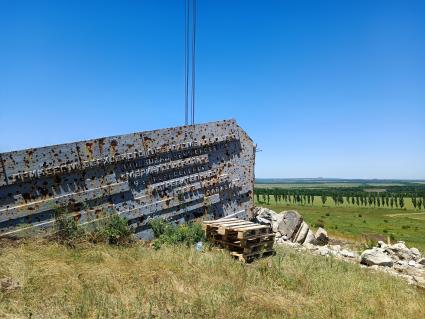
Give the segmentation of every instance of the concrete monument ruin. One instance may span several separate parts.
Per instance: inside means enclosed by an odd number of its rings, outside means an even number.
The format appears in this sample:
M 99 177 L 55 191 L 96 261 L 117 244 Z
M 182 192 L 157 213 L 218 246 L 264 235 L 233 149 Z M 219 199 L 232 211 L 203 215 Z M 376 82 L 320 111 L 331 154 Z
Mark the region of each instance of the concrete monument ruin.
M 152 235 L 148 223 L 150 219 L 159 217 L 178 222 L 188 221 L 198 217 L 218 218 L 226 216 L 253 217 L 253 197 L 255 146 L 244 130 L 239 127 L 234 119 L 216 122 L 150 131 L 18 151 L 0 153 L 0 236 L 13 236 L 27 229 L 50 229 L 55 223 L 55 210 L 64 209 L 82 224 L 91 222 L 109 213 L 116 213 L 127 219 L 139 238 L 148 238 Z

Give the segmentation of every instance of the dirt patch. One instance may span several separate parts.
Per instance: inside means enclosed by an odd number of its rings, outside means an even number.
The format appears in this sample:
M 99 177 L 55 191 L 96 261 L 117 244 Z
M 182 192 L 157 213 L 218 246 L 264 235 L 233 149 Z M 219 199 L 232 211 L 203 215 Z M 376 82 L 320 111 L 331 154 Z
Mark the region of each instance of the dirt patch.
M 425 221 L 425 212 L 421 212 L 417 213 L 407 213 L 389 214 L 383 216 L 385 216 L 393 218 L 401 218 L 401 217 L 409 219 L 416 220 Z
M 425 215 L 425 212 L 419 212 L 417 213 L 403 213 L 391 214 L 387 214 L 383 216 L 394 217 L 408 217 L 412 215 Z
M 17 247 L 21 245 L 26 240 L 17 238 L 11 238 L 7 237 L 5 238 L 0 238 L 0 249 L 3 248 Z

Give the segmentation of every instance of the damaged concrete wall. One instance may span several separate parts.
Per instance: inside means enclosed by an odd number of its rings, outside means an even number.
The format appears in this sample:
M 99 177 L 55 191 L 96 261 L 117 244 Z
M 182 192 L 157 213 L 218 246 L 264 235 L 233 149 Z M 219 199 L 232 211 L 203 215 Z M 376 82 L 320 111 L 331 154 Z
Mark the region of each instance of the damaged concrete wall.
M 43 229 L 53 227 L 55 212 L 60 208 L 64 208 L 82 223 L 88 223 L 109 213 L 116 212 L 127 219 L 140 238 L 149 238 L 151 234 L 148 225 L 149 219 L 161 216 L 169 220 L 186 221 L 205 215 L 216 218 L 235 214 L 240 217 L 251 217 L 253 210 L 253 197 L 255 146 L 246 133 L 232 120 L 150 131 L 12 152 L 0 153 L 0 236 L 12 236 L 29 228 Z

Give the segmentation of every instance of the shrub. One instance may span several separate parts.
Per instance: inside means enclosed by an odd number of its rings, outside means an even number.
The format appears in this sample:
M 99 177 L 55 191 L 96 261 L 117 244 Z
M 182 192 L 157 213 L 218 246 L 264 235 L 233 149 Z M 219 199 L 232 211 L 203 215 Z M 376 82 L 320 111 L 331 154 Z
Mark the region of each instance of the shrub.
M 412 227 L 409 225 L 402 225 L 403 226 L 400 228 L 404 229 L 408 229 Z
M 56 237 L 59 242 L 67 244 L 72 245 L 74 241 L 84 234 L 84 231 L 79 227 L 78 223 L 74 217 L 68 214 L 67 214 L 66 210 L 60 209 L 55 210 L 55 219 Z
M 388 230 L 386 229 L 383 230 L 384 233 L 388 233 Z
M 358 217 L 361 218 L 362 216 L 362 214 L 358 214 Z
M 183 244 L 189 246 L 194 244 L 205 239 L 201 224 L 199 223 L 191 223 L 178 225 L 170 223 L 168 223 L 163 219 L 154 219 L 149 223 L 153 231 L 156 238 L 153 242 L 153 247 L 158 250 L 163 244 L 170 245 Z
M 157 219 L 152 219 L 149 223 L 150 227 L 151 227 L 155 237 L 159 237 L 164 234 L 169 226 L 165 220 L 160 218 L 155 218 Z
M 55 211 L 55 215 L 56 237 L 59 242 L 70 246 L 74 246 L 78 243 L 89 242 L 93 243 L 106 242 L 110 244 L 126 244 L 132 241 L 132 232 L 128 224 L 127 220 L 122 218 L 114 212 L 105 218 L 83 226 L 79 224 L 77 220 L 64 209 L 60 208 Z
M 128 224 L 127 220 L 123 218 L 116 214 L 112 214 L 108 219 L 106 226 L 101 231 L 104 235 L 108 243 L 117 245 L 118 244 L 127 244 L 133 240 L 132 236 L 132 232 Z

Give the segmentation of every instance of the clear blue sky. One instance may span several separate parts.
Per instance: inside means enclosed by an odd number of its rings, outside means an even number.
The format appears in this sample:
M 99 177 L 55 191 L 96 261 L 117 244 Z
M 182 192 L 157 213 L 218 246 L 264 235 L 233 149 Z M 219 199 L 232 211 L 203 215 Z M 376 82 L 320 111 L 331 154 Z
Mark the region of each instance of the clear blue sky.
M 214 1 L 198 0 L 197 123 L 235 117 L 263 151 L 257 154 L 256 177 L 425 178 L 425 1 Z M 184 122 L 183 101 L 183 1 L 36 1 L 0 0 L 0 151 L 6 151 L 180 125 Z

